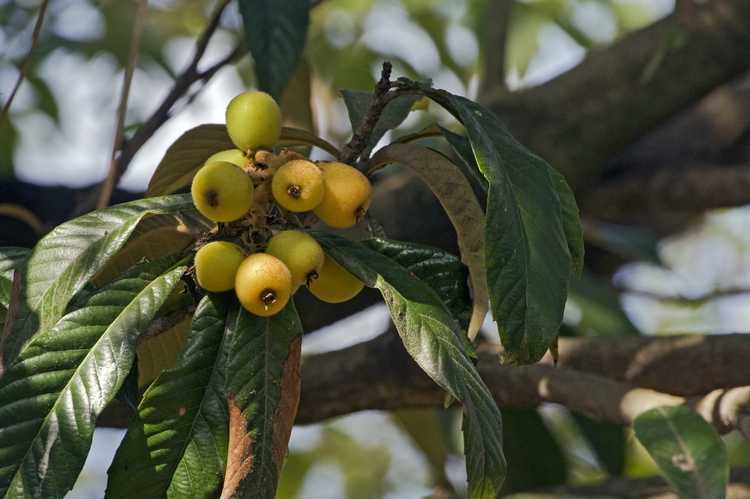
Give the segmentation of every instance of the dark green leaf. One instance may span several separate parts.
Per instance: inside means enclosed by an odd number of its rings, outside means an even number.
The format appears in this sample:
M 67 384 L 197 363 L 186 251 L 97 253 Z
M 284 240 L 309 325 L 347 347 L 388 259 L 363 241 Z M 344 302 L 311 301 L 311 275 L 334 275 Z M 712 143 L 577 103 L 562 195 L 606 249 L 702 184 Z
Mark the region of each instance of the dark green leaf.
M 503 409 L 503 436 L 504 448 L 508 461 L 508 475 L 503 492 L 507 493 L 561 484 L 565 483 L 567 476 L 567 463 L 562 449 L 552 433 L 543 420 L 536 409 Z
M 642 413 L 634 421 L 635 434 L 657 464 L 665 478 L 680 496 L 686 499 L 723 499 L 726 495 L 726 491 L 729 474 L 729 465 L 726 447 L 715 429 L 699 415 L 685 406 L 659 407 Z
M 454 227 L 462 261 L 468 267 L 473 300 L 472 314 L 467 331 L 468 338 L 473 340 L 483 324 L 488 311 L 489 295 L 485 262 L 485 216 L 480 205 L 474 196 L 469 182 L 454 163 L 440 153 L 414 145 L 394 143 L 379 150 L 371 161 L 372 168 L 377 168 L 384 164 L 399 163 L 409 167 L 425 182 L 442 206 Z
M 471 316 L 472 302 L 468 285 L 469 272 L 467 268 L 455 255 L 434 247 L 407 242 L 396 241 L 376 238 L 363 241 L 366 246 L 379 252 L 406 268 L 431 287 L 441 299 L 453 316 L 458 319 L 463 329 L 467 328 Z
M 240 308 L 228 325 L 231 336 L 231 343 L 227 361 L 226 388 L 229 411 L 229 451 L 222 497 L 250 498 L 255 499 L 274 498 L 300 394 L 299 360 L 302 329 L 294 304 L 290 302 L 281 312 L 269 318 L 254 316 Z
M 189 130 L 179 137 L 168 149 L 156 169 L 150 180 L 146 196 L 156 196 L 174 193 L 190 184 L 194 175 L 210 156 L 219 151 L 236 148 L 227 134 L 225 125 L 215 124 L 204 124 Z
M 507 470 L 503 453 L 501 416 L 488 389 L 479 375 L 471 359 L 471 347 L 460 327 L 435 292 L 408 270 L 387 257 L 361 244 L 331 234 L 315 233 L 327 254 L 369 286 L 377 288 L 382 294 L 398 332 L 407 351 L 427 374 L 452 397 L 461 402 L 464 412 L 463 430 L 469 493 L 469 498 L 494 498 L 502 485 Z
M 387 131 L 400 125 L 410 112 L 413 104 L 420 97 L 417 95 L 406 95 L 395 98 L 387 104 L 380 117 L 373 129 L 368 143 L 362 153 L 363 157 L 368 157 L 372 150 Z M 372 98 L 372 94 L 368 92 L 355 91 L 349 90 L 342 90 L 341 92 L 348 112 L 353 131 L 356 131 L 363 121 L 370 106 Z
M 441 91 L 426 90 L 427 94 L 455 115 L 464 125 L 480 170 L 488 182 L 486 242 L 487 277 L 493 314 L 499 328 L 507 359 L 517 364 L 538 361 L 555 342 L 562 317 L 572 265 L 557 185 L 548 163 L 531 153 L 515 140 L 492 112 L 467 99 Z
M 620 476 L 623 474 L 625 465 L 626 443 L 625 429 L 620 425 L 601 421 L 597 421 L 576 413 L 571 414 L 575 422 L 582 434 L 591 446 L 599 462 L 608 473 L 612 476 Z
M 583 229 L 581 223 L 579 211 L 574 193 L 568 184 L 564 176 L 554 168 L 549 167 L 548 169 L 553 185 L 556 190 L 559 200 L 561 211 L 563 228 L 571 259 L 572 273 L 576 276 L 580 276 L 583 271 L 584 263 L 584 244 Z
M 295 70 L 304 49 L 309 21 L 310 0 L 239 0 L 239 8 L 243 20 L 246 41 L 254 60 L 256 74 L 260 89 L 267 92 L 278 100 Z
M 93 212 L 59 225 L 38 242 L 23 266 L 19 270 L 23 277 L 19 313 L 12 326 L 11 334 L 2 345 L 6 367 L 15 358 L 24 342 L 38 331 L 46 330 L 62 317 L 70 300 L 125 244 L 141 220 L 148 215 L 187 212 L 195 212 L 189 195 L 179 195 L 138 200 Z
M 18 268 L 30 253 L 30 249 L 17 247 L 0 247 L 0 306 L 7 308 L 10 301 L 14 269 Z M 0 326 L 3 324 L 0 321 Z
M 227 409 L 224 388 L 225 349 L 224 345 L 227 305 L 222 297 L 206 296 L 196 310 L 187 346 L 175 367 L 162 373 L 146 391 L 140 404 L 136 419 L 132 422 L 109 470 L 108 497 L 151 497 L 188 498 L 216 496 L 226 464 L 227 444 Z
M 86 306 L 65 316 L 52 328 L 34 337 L 0 381 L 0 497 L 63 497 L 72 487 L 88 453 L 97 417 L 118 392 L 133 365 L 136 338 L 148 325 L 174 287 L 179 283 L 185 267 L 178 267 L 164 273 L 164 262 L 157 262 L 149 276 L 144 272 L 139 276 L 118 281 L 92 297 Z
M 480 172 L 475 160 L 471 144 L 467 138 L 461 135 L 454 133 L 443 127 L 438 128 L 451 147 L 460 161 L 455 164 L 460 168 L 471 184 L 475 194 L 483 206 L 486 206 L 486 202 L 488 187 L 487 181 Z

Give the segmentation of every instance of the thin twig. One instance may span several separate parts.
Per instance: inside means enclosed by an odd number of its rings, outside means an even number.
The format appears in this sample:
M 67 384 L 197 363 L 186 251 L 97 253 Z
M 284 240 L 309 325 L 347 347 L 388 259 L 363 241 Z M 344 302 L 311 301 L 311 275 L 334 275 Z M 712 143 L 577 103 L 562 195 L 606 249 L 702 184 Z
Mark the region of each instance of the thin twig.
M 371 135 L 386 106 L 395 98 L 415 92 L 414 88 L 404 86 L 402 82 L 390 82 L 392 67 L 391 62 L 385 61 L 382 66 L 381 77 L 376 86 L 369 108 L 362 121 L 354 132 L 352 138 L 341 150 L 340 160 L 345 163 L 352 163 L 360 156 L 367 145 Z
M 19 74 L 14 86 L 0 114 L 0 126 L 9 114 L 10 107 L 27 73 L 32 57 L 33 52 L 37 46 L 44 20 L 48 4 L 48 0 L 43 0 L 38 12 L 37 17 L 32 36 L 32 42 L 28 52 L 20 68 Z
M 128 61 L 124 74 L 122 91 L 117 112 L 116 131 L 113 143 L 108 174 L 102 186 L 97 203 L 97 208 L 101 209 L 108 206 L 114 187 L 119 179 L 117 158 L 123 138 L 128 99 L 133 76 L 139 53 L 141 35 L 144 27 L 148 4 L 148 0 L 138 0 L 135 10 L 135 15 L 131 35 L 131 40 Z

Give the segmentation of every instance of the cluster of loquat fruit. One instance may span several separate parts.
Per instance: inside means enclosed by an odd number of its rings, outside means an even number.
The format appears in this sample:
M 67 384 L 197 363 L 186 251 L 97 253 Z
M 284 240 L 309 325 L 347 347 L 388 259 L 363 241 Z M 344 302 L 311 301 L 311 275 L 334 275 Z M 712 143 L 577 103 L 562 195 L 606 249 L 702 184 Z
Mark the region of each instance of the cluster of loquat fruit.
M 273 150 L 279 141 L 281 132 L 281 111 L 274 99 L 263 91 L 244 92 L 231 100 L 226 111 L 226 125 L 229 136 L 237 148 L 219 152 L 209 157 L 193 178 L 191 190 L 193 203 L 199 212 L 209 219 L 222 224 L 224 230 L 213 230 L 209 242 L 203 241 L 195 256 L 195 274 L 198 284 L 207 292 L 224 292 L 234 289 L 241 305 L 249 312 L 259 316 L 271 316 L 282 310 L 296 291 L 304 284 L 320 301 L 339 303 L 351 299 L 363 289 L 363 283 L 327 255 L 315 239 L 303 230 L 297 214 L 312 212 L 319 220 L 334 228 L 351 228 L 365 213 L 370 203 L 371 185 L 366 176 L 351 166 L 338 162 L 314 162 L 289 149 Z

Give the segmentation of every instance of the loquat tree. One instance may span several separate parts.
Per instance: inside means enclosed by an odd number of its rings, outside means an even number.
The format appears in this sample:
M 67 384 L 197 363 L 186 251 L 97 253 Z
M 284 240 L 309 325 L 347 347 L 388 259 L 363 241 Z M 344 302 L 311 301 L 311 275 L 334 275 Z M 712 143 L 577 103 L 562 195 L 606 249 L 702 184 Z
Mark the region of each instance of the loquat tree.
M 286 126 L 280 102 L 300 61 L 313 2 L 238 0 L 247 47 L 254 60 L 257 85 L 227 102 L 225 123 L 203 125 L 187 130 L 164 154 L 142 199 L 109 206 L 112 190 L 132 154 L 126 141 L 118 141 L 110 175 L 102 190 L 97 208 L 54 227 L 30 249 L 0 248 L 0 301 L 4 315 L 0 370 L 0 497 L 64 497 L 73 486 L 88 455 L 97 423 L 118 407 L 128 430 L 108 471 L 107 497 L 180 498 L 275 498 L 302 395 L 302 371 L 314 368 L 301 360 L 302 320 L 294 303 L 300 292 L 332 305 L 355 299 L 367 288 L 377 291 L 388 309 L 400 347 L 425 376 L 421 380 L 427 398 L 404 405 L 435 405 L 435 400 L 460 411 L 468 498 L 491 499 L 501 494 L 508 470 L 500 409 L 504 387 L 489 384 L 479 367 L 482 345 L 477 336 L 488 316 L 497 325 L 502 352 L 492 352 L 494 366 L 516 377 L 546 356 L 558 361 L 558 343 L 568 292 L 584 267 L 584 237 L 576 199 L 563 174 L 514 138 L 494 110 L 421 80 L 392 76 L 392 65 L 385 61 L 372 93 L 342 91 L 351 122 L 351 139 L 340 147 L 303 128 Z M 729 473 L 727 452 L 711 420 L 660 395 L 628 416 L 636 434 L 673 488 L 686 497 L 723 497 Z M 407 168 L 427 186 L 453 225 L 459 253 L 389 237 L 369 209 L 376 205 L 377 178 L 391 167 Z M 427 105 L 440 107 L 452 117 L 451 128 L 432 123 L 421 131 L 380 142 L 412 112 Z M 148 346 L 155 338 L 172 344 L 176 358 L 153 358 Z M 554 401 L 555 387 L 530 375 L 530 383 L 540 386 L 537 398 Z M 386 394 L 380 408 L 401 407 Z M 325 160 L 312 159 L 311 148 L 324 152 Z M 211 23 L 215 23 L 229 1 L 223 1 Z M 402 214 L 418 220 L 420 212 Z

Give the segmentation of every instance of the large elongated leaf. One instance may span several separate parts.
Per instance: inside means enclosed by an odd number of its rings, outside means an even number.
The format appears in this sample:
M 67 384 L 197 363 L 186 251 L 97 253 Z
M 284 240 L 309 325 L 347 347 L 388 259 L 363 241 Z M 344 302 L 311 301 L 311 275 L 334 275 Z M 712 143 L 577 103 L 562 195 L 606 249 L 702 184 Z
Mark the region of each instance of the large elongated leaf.
M 108 497 L 149 497 L 190 498 L 215 496 L 220 486 L 226 463 L 227 445 L 227 408 L 224 387 L 225 352 L 225 324 L 228 306 L 222 297 L 206 296 L 195 311 L 187 347 L 175 367 L 162 373 L 145 393 L 139 406 L 137 418 L 132 422 L 109 470 Z
M 372 150 L 387 131 L 400 125 L 409 114 L 414 103 L 419 97 L 418 95 L 405 95 L 396 98 L 387 104 L 372 130 L 367 144 L 362 153 L 363 157 L 368 157 Z M 373 96 L 370 92 L 343 90 L 341 92 L 348 112 L 353 131 L 357 130 L 364 120 L 369 109 Z
M 62 497 L 72 487 L 88 453 L 97 417 L 118 392 L 133 365 L 136 338 L 147 326 L 173 288 L 179 283 L 184 267 L 177 267 L 162 274 L 165 264 L 157 261 L 149 271 L 116 282 L 91 298 L 86 306 L 65 316 L 52 328 L 34 337 L 0 381 L 0 497 Z
M 297 66 L 305 44 L 309 20 L 310 0 L 239 0 L 239 8 L 244 24 L 245 38 L 254 61 L 256 75 L 260 89 L 266 91 L 278 100 Z
M 468 333 L 470 340 L 475 337 L 483 323 L 488 310 L 489 295 L 485 262 L 485 217 L 482 209 L 473 193 L 470 182 L 452 162 L 437 152 L 410 144 L 393 144 L 380 150 L 373 158 L 373 165 L 396 162 L 410 167 L 428 185 L 443 207 L 455 228 L 462 260 L 469 269 L 471 287 L 473 294 L 473 308 Z
M 302 329 L 294 304 L 290 302 L 284 310 L 268 319 L 251 315 L 240 308 L 229 325 L 232 338 L 228 356 L 226 386 L 229 411 L 229 449 L 225 479 L 221 498 L 274 499 L 280 472 L 298 405 L 300 393 L 300 352 Z
M 22 288 L 18 314 L 12 326 L 11 334 L 3 339 L 2 348 L 4 366 L 8 366 L 16 356 L 24 342 L 39 330 L 46 330 L 59 320 L 71 299 L 127 242 L 140 221 L 148 215 L 174 213 L 194 210 L 189 196 L 180 195 L 138 200 L 90 213 L 60 225 L 38 242 L 23 266 L 19 270 L 22 274 Z
M 635 435 L 656 462 L 664 476 L 681 497 L 688 499 L 721 499 L 725 497 L 729 474 L 729 462 L 726 447 L 715 429 L 699 415 L 685 406 L 653 408 L 638 416 L 634 422 Z
M 472 309 L 472 302 L 468 286 L 469 275 L 467 267 L 461 263 L 460 259 L 454 255 L 440 249 L 425 245 L 375 238 L 363 241 L 365 245 L 392 259 L 407 269 L 435 290 L 451 313 L 459 322 L 463 328 L 468 327 Z
M 464 124 L 478 167 L 488 182 L 488 194 L 486 210 L 486 266 L 493 315 L 498 325 L 508 361 L 523 363 L 538 361 L 555 342 L 562 317 L 572 265 L 566 234 L 574 235 L 572 223 L 564 223 L 559 191 L 563 191 L 557 177 L 553 178 L 550 165 L 531 153 L 515 140 L 492 112 L 467 99 L 444 92 L 428 90 L 428 95 L 448 109 Z M 565 212 L 571 212 L 567 197 Z
M 396 327 L 406 349 L 422 369 L 453 398 L 461 402 L 464 412 L 463 430 L 469 493 L 470 498 L 495 498 L 505 478 L 506 466 L 502 445 L 502 427 L 500 413 L 489 391 L 471 361 L 471 345 L 462 340 L 464 336 L 458 324 L 433 290 L 409 271 L 385 256 L 360 244 L 334 235 L 317 233 L 316 236 L 328 254 L 369 286 L 380 290 Z

